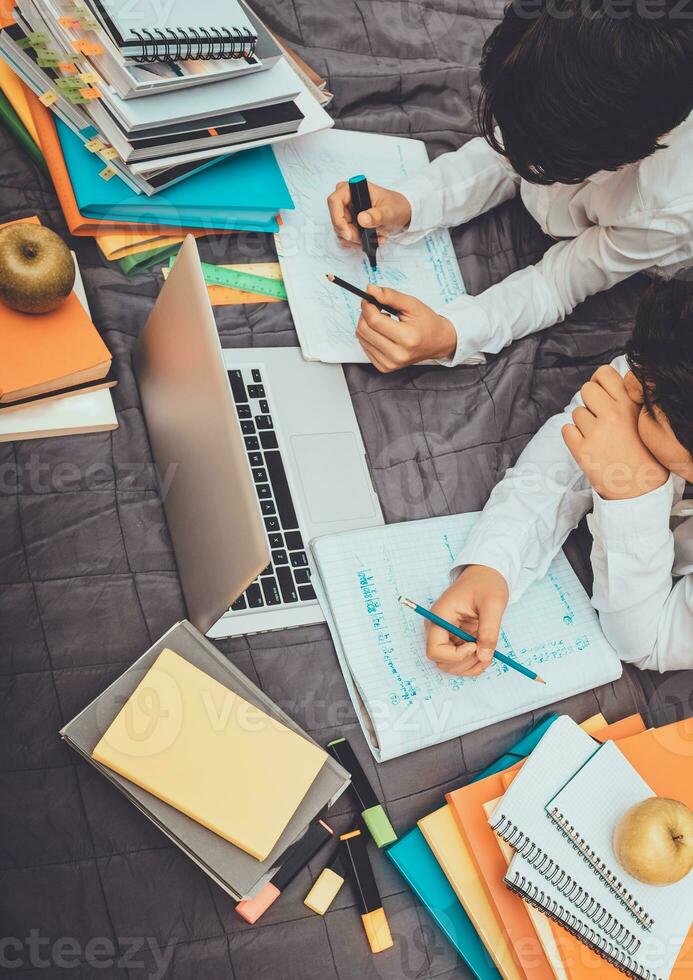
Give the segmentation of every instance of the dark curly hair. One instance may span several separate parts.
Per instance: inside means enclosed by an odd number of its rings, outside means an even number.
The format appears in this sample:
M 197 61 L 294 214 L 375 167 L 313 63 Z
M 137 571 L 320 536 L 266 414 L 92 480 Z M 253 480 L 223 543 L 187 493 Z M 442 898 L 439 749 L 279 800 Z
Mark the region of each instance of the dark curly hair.
M 673 431 L 680 443 L 693 457 L 693 283 L 684 279 L 656 280 L 646 293 L 638 309 L 635 328 L 626 350 L 629 366 L 643 388 L 645 408 L 652 413 L 655 406 L 666 416 Z
M 484 46 L 481 69 L 482 92 L 478 109 L 480 129 L 492 147 L 506 156 L 518 174 L 535 184 L 578 183 L 602 169 L 612 171 L 650 156 L 666 145 L 665 136 L 693 111 L 693 0 L 592 0 L 514 0 Z M 503 138 L 496 136 L 497 125 Z

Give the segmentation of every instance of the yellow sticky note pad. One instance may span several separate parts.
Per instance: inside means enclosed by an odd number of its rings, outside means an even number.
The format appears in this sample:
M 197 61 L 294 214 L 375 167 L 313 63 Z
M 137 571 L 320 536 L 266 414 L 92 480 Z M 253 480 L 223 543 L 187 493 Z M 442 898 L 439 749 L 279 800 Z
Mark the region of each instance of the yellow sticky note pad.
M 92 752 L 93 758 L 161 799 L 257 859 L 265 860 L 328 758 L 324 750 L 253 705 L 172 650 L 163 649 Z
M 45 107 L 49 107 L 53 105 L 57 100 L 57 95 L 53 91 L 48 91 L 39 96 L 39 100 Z

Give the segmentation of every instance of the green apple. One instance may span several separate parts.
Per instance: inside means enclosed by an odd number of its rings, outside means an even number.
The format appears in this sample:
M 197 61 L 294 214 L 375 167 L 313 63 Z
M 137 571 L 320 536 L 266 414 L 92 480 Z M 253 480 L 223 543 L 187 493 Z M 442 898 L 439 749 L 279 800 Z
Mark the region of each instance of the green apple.
M 638 880 L 651 885 L 666 885 L 681 881 L 693 868 L 693 813 L 685 803 L 666 798 L 651 797 L 635 805 L 624 813 L 614 831 L 613 844 L 616 857 L 625 871 Z
M 30 223 L 17 223 L 0 230 L 0 299 L 8 306 L 24 313 L 35 314 L 47 313 L 59 307 L 70 293 L 74 285 L 75 273 L 74 261 L 68 247 L 58 235 L 50 229 Z

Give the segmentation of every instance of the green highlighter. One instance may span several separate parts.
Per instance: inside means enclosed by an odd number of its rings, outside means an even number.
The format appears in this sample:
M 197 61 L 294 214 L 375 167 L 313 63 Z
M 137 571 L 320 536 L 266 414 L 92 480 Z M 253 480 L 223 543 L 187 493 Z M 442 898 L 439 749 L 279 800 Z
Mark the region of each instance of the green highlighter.
M 350 744 L 345 737 L 331 741 L 327 746 L 327 750 L 350 775 L 352 780 L 351 787 L 357 799 L 363 820 L 374 841 L 378 847 L 382 848 L 395 842 L 398 838 L 391 824 L 383 805 L 379 802 L 372 787 L 365 774 Z

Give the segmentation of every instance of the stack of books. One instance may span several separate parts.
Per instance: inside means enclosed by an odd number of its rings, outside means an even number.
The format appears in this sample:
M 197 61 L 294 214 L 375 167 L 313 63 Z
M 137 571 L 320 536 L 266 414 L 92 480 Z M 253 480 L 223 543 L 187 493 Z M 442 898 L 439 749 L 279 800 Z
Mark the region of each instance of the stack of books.
M 35 315 L 20 313 L 0 303 L 0 347 L 3 353 L 0 362 L 0 442 L 24 439 L 107 431 L 118 427 L 110 390 L 117 383 L 111 369 L 111 355 L 91 320 L 79 269 L 75 260 L 75 283 L 73 291 L 59 308 L 50 313 Z M 36 217 L 24 221 L 39 224 Z
M 518 757 L 535 745 L 527 759 L 490 772 L 446 796 L 446 804 L 419 820 L 417 826 L 389 849 L 389 856 L 479 980 L 586 980 L 589 976 L 616 980 L 621 974 L 647 980 L 687 977 L 693 953 L 693 871 L 673 886 L 650 886 L 634 880 L 619 866 L 611 843 L 617 819 L 632 805 L 654 795 L 677 799 L 693 808 L 693 725 L 690 720 L 648 731 L 638 715 L 609 726 L 595 718 L 579 727 L 569 717 L 556 717 L 516 748 Z
M 60 735 L 236 901 L 254 898 L 291 856 L 307 831 L 350 784 L 347 772 L 185 620 L 171 628 L 149 650 L 63 729 Z
M 277 212 L 294 207 L 270 145 L 330 127 L 333 123 L 323 107 L 329 99 L 323 80 L 263 24 L 243 0 L 206 0 L 195 7 L 197 26 L 183 29 L 190 19 L 189 5 L 182 2 L 125 4 L 95 0 L 18 0 L 0 26 L 0 84 L 8 104 L 0 100 L 0 115 L 29 152 L 44 157 L 59 195 L 71 234 L 100 236 L 101 232 L 144 236 L 154 248 L 152 237 L 172 238 L 191 228 L 205 235 L 239 230 L 278 231 Z M 108 258 L 134 254 L 121 241 Z

